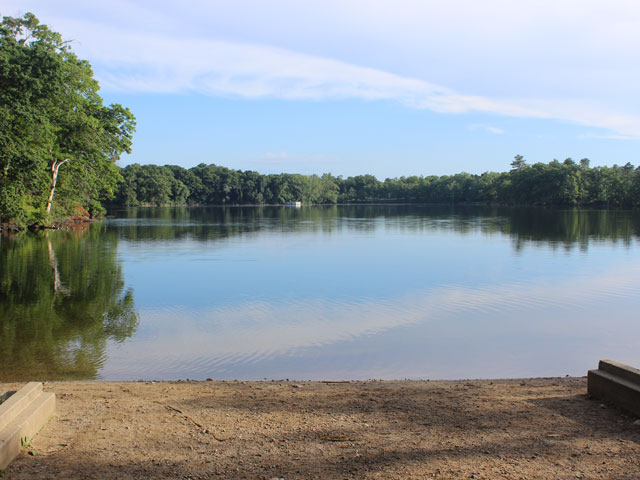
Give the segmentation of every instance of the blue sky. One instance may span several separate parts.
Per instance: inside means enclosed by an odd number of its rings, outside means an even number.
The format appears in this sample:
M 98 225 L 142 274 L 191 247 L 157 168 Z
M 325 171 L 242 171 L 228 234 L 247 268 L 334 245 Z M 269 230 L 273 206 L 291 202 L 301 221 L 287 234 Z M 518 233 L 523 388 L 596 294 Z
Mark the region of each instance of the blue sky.
M 640 3 L 635 1 L 547 0 L 513 2 L 504 0 L 464 1 L 397 0 L 393 1 L 207 0 L 165 1 L 3 0 L 0 14 L 18 16 L 29 11 L 73 43 L 75 52 L 92 63 L 106 101 L 130 106 L 139 121 L 132 154 L 121 159 L 121 165 L 132 163 L 178 164 L 187 167 L 203 162 L 269 173 L 285 172 L 349 174 L 372 173 L 379 177 L 507 170 L 514 154 L 522 154 L 530 162 L 589 157 L 594 165 L 640 163 L 636 158 L 640 140 Z

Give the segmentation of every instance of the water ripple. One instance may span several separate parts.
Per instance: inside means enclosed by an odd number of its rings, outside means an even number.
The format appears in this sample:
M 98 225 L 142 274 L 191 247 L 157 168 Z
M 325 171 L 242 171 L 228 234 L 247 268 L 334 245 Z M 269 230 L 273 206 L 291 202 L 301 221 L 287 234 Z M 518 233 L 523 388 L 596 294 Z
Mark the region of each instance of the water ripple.
M 334 298 L 301 298 L 275 302 L 253 300 L 245 303 L 235 303 L 204 309 L 178 305 L 140 312 L 143 322 L 153 333 L 147 340 L 140 338 L 130 342 L 126 363 L 135 365 L 123 377 L 166 378 L 194 378 L 211 376 L 216 373 L 250 369 L 266 361 L 281 361 L 285 357 L 295 357 L 305 351 L 351 341 L 368 336 L 381 336 L 398 329 L 445 322 L 453 329 L 468 329 L 489 319 L 500 320 L 505 327 L 526 330 L 532 328 L 530 319 L 538 318 L 536 328 L 546 328 L 549 322 L 559 324 L 569 315 L 587 315 L 591 306 L 636 298 L 640 274 L 640 267 L 631 266 L 590 277 L 565 278 L 554 283 L 517 282 L 505 285 L 483 285 L 476 288 L 452 284 L 425 291 L 418 291 L 401 297 L 340 299 Z M 105 366 L 107 377 L 122 377 L 114 362 Z

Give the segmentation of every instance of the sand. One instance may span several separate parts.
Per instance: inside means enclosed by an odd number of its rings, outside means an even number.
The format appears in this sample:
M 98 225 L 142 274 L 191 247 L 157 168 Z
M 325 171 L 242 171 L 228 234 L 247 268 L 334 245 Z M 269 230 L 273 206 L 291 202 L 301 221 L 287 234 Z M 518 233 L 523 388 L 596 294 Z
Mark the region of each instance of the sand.
M 586 378 L 549 378 L 545 379 L 462 381 L 272 382 L 46 382 L 44 389 L 57 393 L 57 414 L 1 476 L 5 479 L 125 479 L 163 478 L 190 479 L 349 479 L 356 478 L 405 479 L 640 479 L 640 421 L 586 395 Z M 20 384 L 0 384 L 0 393 L 18 388 Z

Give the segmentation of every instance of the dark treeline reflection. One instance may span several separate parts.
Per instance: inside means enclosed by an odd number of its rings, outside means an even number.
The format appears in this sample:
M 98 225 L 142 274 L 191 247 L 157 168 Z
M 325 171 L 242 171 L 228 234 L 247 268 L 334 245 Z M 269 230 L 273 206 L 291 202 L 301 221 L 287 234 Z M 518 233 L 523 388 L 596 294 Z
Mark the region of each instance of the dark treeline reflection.
M 104 231 L 98 224 L 84 230 L 25 233 L 0 239 L 0 381 L 39 379 L 95 379 L 105 359 L 107 340 L 123 341 L 135 332 L 138 322 L 132 290 L 124 290 L 124 276 L 117 258 L 117 237 L 115 232 Z
M 373 233 L 378 229 L 412 232 L 449 231 L 461 234 L 476 233 L 510 235 L 517 249 L 530 242 L 558 245 L 587 247 L 590 241 L 608 241 L 628 243 L 640 234 L 640 212 L 636 210 L 563 209 L 530 207 L 379 205 L 361 205 L 339 206 L 333 205 L 296 208 L 267 206 L 263 207 L 178 207 L 130 208 L 113 212 L 116 218 L 111 221 L 110 228 L 117 230 L 120 237 L 132 241 L 171 240 L 185 238 L 203 241 L 221 240 L 239 235 L 268 231 L 289 232 L 339 232 L 343 230 Z

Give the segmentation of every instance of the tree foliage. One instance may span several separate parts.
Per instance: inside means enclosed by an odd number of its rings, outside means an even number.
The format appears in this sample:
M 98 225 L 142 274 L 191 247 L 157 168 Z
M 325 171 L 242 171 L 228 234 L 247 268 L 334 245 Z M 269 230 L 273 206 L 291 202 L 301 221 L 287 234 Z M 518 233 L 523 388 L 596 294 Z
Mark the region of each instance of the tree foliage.
M 101 201 L 112 197 L 121 178 L 116 162 L 123 152 L 130 152 L 132 134 L 135 128 L 135 120 L 130 111 L 120 105 L 104 106 L 102 99 L 98 94 L 99 86 L 87 61 L 79 59 L 60 35 L 39 22 L 33 14 L 27 13 L 22 18 L 4 17 L 0 26 L 0 219 L 3 223 L 40 224 L 67 217 L 79 206 L 93 214 L 102 213 Z
M 590 168 L 588 159 L 582 159 L 578 164 L 569 158 L 561 162 L 554 160 L 549 163 L 527 164 L 523 157 L 518 154 L 509 172 L 486 172 L 478 176 L 464 172 L 448 176 L 416 176 L 379 180 L 374 175 L 362 175 L 345 178 L 328 174 L 321 175 L 279 174 L 262 175 L 253 171 L 232 170 L 221 166 L 201 164 L 190 169 L 174 165 L 162 166 L 132 164 L 122 170 L 123 181 L 114 202 L 125 206 L 164 205 L 280 204 L 297 200 L 309 204 L 328 204 L 358 202 L 475 203 L 517 205 L 579 205 L 624 206 L 640 205 L 640 169 L 635 169 L 632 165 Z

